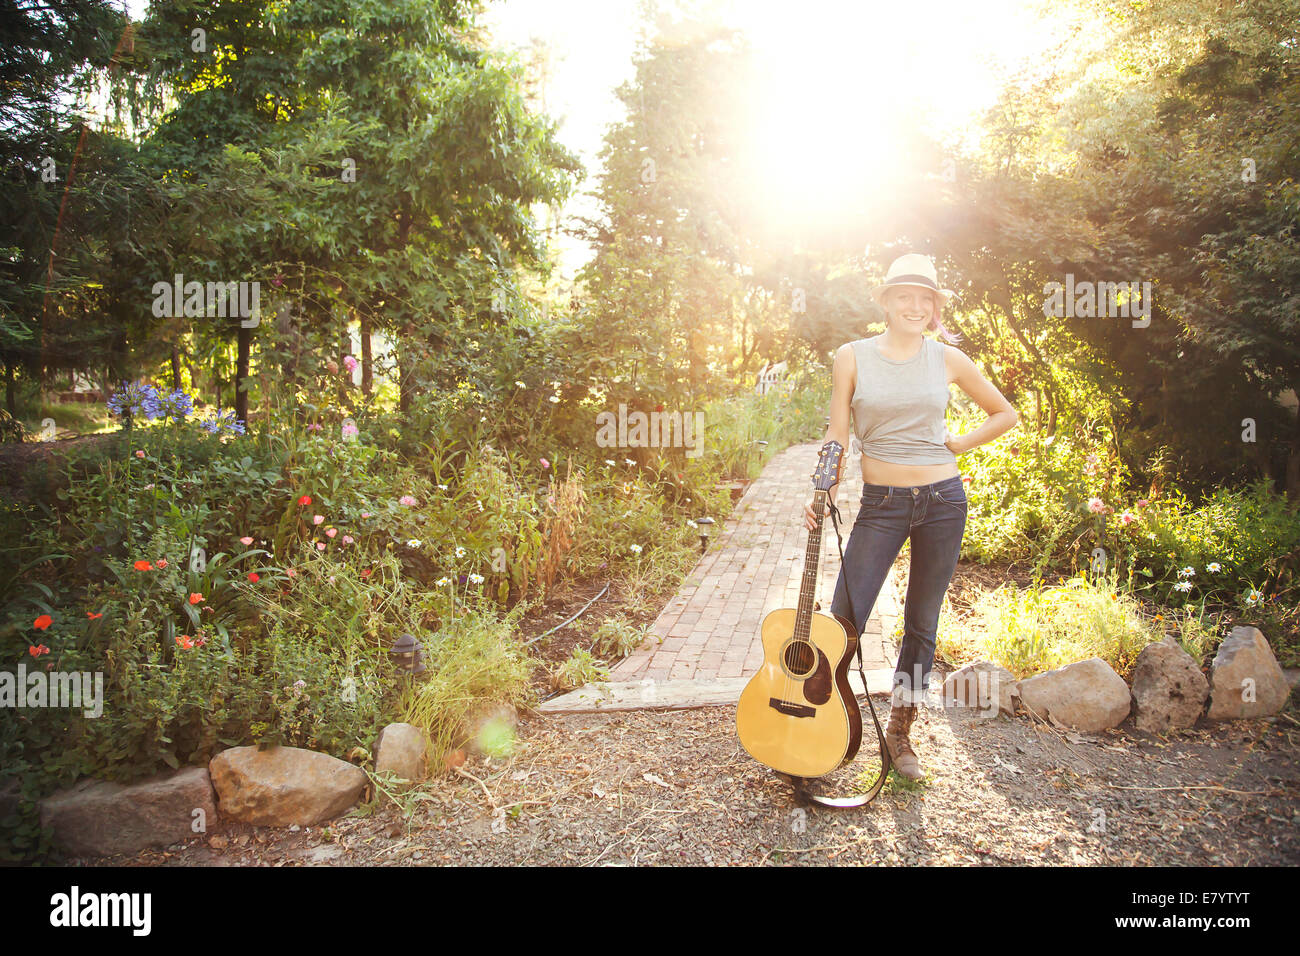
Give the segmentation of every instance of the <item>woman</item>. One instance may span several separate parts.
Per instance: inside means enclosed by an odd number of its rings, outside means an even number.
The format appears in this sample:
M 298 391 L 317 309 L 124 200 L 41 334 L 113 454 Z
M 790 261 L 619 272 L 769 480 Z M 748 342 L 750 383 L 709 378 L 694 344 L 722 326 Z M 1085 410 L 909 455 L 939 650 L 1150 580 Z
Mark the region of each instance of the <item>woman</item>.
M 938 317 L 953 293 L 939 286 L 933 262 L 925 255 L 907 254 L 892 262 L 884 282 L 870 293 L 887 315 L 886 332 L 842 345 L 835 356 L 829 426 L 824 441 L 836 440 L 848 450 L 850 413 L 862 448 L 863 490 L 860 509 L 848 540 L 830 611 L 852 621 L 860 636 L 885 579 L 905 540 L 911 537 L 911 556 L 904 614 L 904 635 L 896 669 L 886 743 L 898 773 L 917 780 L 924 774 L 907 736 L 929 682 L 941 604 L 958 560 L 967 515 L 967 499 L 956 456 L 992 440 L 1016 425 L 1019 416 L 999 390 L 984 378 L 970 358 L 956 348 L 925 337 L 922 330 L 933 329 L 952 339 Z M 946 430 L 944 413 L 953 381 L 990 416 L 980 427 L 963 436 L 953 436 Z M 805 507 L 806 526 L 812 531 L 817 520 L 810 501 Z M 838 485 L 831 487 L 828 500 L 833 505 Z

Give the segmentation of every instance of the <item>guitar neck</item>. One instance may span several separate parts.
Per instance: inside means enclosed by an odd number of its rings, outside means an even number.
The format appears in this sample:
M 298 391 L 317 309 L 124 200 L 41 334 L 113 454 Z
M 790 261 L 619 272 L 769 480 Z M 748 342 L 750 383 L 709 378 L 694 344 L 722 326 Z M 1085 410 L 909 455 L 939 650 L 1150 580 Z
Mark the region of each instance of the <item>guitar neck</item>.
M 826 507 L 827 491 L 817 489 L 814 494 L 813 510 L 817 518 L 815 527 L 809 532 L 806 547 L 805 560 L 795 624 L 795 635 L 801 639 L 807 639 L 810 632 L 811 621 L 817 590 L 822 528 Z

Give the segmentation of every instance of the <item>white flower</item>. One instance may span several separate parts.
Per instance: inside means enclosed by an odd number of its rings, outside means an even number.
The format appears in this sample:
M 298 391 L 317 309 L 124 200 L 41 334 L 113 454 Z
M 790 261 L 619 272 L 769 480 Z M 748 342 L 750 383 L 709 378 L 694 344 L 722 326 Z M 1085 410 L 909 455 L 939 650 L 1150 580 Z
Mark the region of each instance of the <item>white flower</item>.
M 455 556 L 458 558 L 464 557 L 466 553 L 466 549 L 462 546 L 458 546 L 455 551 Z
M 639 554 L 643 551 L 642 547 L 638 544 L 633 544 L 629 547 L 634 553 Z
M 609 459 L 605 459 L 605 463 L 612 466 L 616 465 L 616 461 Z
M 632 459 L 626 457 L 625 461 L 628 465 L 633 466 L 637 463 Z
M 547 399 L 552 403 L 559 403 L 560 399 L 558 396 L 552 395 Z
M 1253 605 L 1262 600 L 1262 594 L 1258 590 L 1252 589 L 1249 593 L 1246 604 Z
M 468 577 L 469 582 L 473 584 L 481 584 L 485 579 L 481 574 L 475 573 L 471 573 Z
M 688 519 L 687 523 L 690 527 L 694 528 L 698 528 L 697 522 L 693 519 Z
M 516 380 L 515 385 L 520 388 L 525 388 L 526 386 L 524 382 Z
M 441 587 L 446 585 L 450 583 L 450 579 L 445 576 L 438 579 L 435 583 L 435 587 Z
M 406 543 L 408 547 L 417 548 L 421 546 L 421 543 L 419 539 L 413 539 L 409 539 Z
M 1217 562 L 1212 562 L 1206 565 L 1206 570 L 1212 573 L 1217 573 L 1220 569 L 1220 564 Z
M 1180 577 L 1187 577 L 1194 576 L 1195 572 L 1193 566 L 1189 566 L 1182 569 L 1178 572 Z
M 1188 581 L 1181 581 L 1174 585 L 1174 590 L 1185 591 L 1190 591 L 1193 585 Z
M 445 484 L 441 484 L 441 483 L 437 485 L 438 489 L 444 491 L 448 490 L 448 486 Z

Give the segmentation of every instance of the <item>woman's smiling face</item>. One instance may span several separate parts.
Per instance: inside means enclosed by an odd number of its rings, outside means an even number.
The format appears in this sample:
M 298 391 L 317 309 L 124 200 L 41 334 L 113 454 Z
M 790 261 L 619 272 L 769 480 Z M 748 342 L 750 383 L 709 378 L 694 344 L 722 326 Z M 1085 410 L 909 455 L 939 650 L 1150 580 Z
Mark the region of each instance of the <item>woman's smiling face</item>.
M 936 295 L 933 291 L 915 286 L 901 285 L 886 290 L 882 297 L 882 303 L 889 317 L 889 322 L 901 331 L 923 331 L 936 313 Z

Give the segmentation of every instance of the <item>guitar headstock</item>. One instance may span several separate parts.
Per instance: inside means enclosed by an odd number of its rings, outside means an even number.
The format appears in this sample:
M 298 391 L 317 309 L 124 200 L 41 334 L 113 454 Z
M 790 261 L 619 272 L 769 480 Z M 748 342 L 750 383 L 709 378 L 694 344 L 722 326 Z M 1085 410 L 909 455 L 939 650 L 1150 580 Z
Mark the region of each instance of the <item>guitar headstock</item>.
M 814 489 L 826 491 L 839 482 L 843 460 L 843 447 L 838 441 L 830 440 L 822 447 L 818 464 L 816 469 L 812 476 Z

